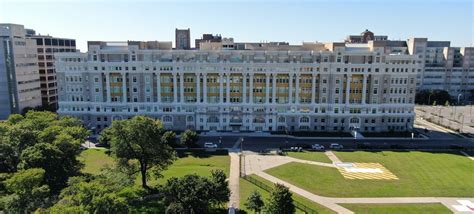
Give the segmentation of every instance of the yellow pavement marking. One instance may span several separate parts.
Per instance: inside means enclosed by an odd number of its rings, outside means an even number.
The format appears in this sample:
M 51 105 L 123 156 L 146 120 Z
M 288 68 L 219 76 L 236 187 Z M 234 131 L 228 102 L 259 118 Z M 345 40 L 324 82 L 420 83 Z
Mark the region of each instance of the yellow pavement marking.
M 368 179 L 389 180 L 398 180 L 398 177 L 392 173 L 382 165 L 378 163 L 353 163 L 354 167 L 338 167 L 338 171 L 343 175 L 345 179 Z M 382 172 L 374 172 L 354 171 L 349 171 L 350 168 L 355 169 L 363 169 L 378 170 Z

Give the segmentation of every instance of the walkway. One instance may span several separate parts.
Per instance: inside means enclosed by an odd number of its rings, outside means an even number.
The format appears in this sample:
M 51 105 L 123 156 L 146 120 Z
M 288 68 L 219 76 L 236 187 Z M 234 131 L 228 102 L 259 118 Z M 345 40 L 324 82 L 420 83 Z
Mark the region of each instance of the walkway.
M 234 206 L 232 207 L 238 208 L 240 203 L 239 183 L 240 181 L 240 158 L 238 153 L 234 152 L 229 152 L 230 159 L 230 163 L 229 184 L 229 188 L 231 192 L 230 198 L 229 201 L 229 207 Z
M 338 204 L 343 203 L 372 204 L 385 204 L 390 203 L 394 204 L 413 203 L 441 203 L 455 213 L 464 213 L 455 209 L 454 206 L 459 206 L 461 200 L 465 200 L 474 201 L 474 198 L 460 198 L 438 197 L 390 197 L 368 198 L 339 198 L 319 196 L 271 175 L 263 171 L 268 169 L 292 162 L 297 162 L 337 168 L 336 164 L 332 164 L 302 160 L 286 156 L 247 154 L 244 157 L 244 173 L 247 175 L 254 174 L 263 178 L 273 183 L 279 183 L 286 186 L 294 193 L 302 196 L 312 201 L 328 208 L 338 213 L 354 213 Z M 341 162 L 334 153 L 330 152 L 328 156 L 335 163 Z
M 325 154 L 333 163 L 342 163 L 342 161 L 331 151 L 326 151 Z

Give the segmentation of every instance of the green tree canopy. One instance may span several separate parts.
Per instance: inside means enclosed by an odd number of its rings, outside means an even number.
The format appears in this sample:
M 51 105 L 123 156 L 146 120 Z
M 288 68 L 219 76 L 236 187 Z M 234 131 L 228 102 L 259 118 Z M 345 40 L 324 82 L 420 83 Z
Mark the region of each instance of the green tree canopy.
M 7 189 L 10 194 L 2 198 L 3 209 L 8 212 L 15 213 L 26 213 L 31 212 L 37 209 L 46 205 L 48 200 L 49 192 L 48 186 L 44 184 L 44 180 L 45 170 L 37 168 L 33 168 L 31 169 L 25 170 L 14 174 L 12 177 L 5 181 L 5 185 Z
M 258 191 L 253 191 L 247 199 L 245 203 L 246 208 L 255 212 L 255 213 L 259 213 L 261 212 L 263 207 L 264 207 L 264 202 L 261 195 Z
M 117 158 L 117 163 L 120 165 L 133 168 L 133 165 L 138 164 L 138 171 L 133 173 L 141 173 L 142 186 L 148 189 L 147 180 L 149 170 L 153 168 L 153 172 L 159 172 L 162 170 L 167 168 L 175 159 L 175 152 L 168 144 L 168 142 L 164 142 L 163 135 L 165 132 L 161 122 L 144 116 L 136 116 L 128 120 L 115 120 L 104 134 L 108 135 L 107 138 L 110 139 L 111 150 L 113 155 Z
M 288 188 L 281 184 L 275 184 L 275 188 L 270 192 L 270 197 L 265 208 L 266 213 L 279 214 L 290 214 L 295 213 L 295 207 L 293 203 L 292 194 L 289 190 Z
M 176 178 L 174 177 L 168 180 L 166 184 L 161 188 L 165 198 L 164 202 L 167 207 L 167 213 L 178 213 L 176 212 L 185 213 L 208 213 L 211 207 L 219 207 L 223 203 L 228 202 L 230 193 L 226 179 L 225 173 L 221 170 L 216 170 L 212 172 L 211 178 L 204 177 L 193 174 L 185 175 L 184 177 Z
M 185 130 L 185 132 L 181 133 L 181 135 L 180 140 L 182 145 L 185 145 L 190 148 L 193 148 L 198 146 L 197 143 L 199 138 L 198 134 L 194 131 L 187 129 L 189 130 Z

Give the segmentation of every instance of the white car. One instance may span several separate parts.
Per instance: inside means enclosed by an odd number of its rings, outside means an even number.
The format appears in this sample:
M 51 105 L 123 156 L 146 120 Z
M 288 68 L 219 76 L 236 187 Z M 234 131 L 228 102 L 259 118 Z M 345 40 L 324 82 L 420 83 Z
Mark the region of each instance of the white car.
M 322 145 L 318 144 L 313 144 L 311 147 L 312 149 L 317 150 L 323 150 L 326 148 Z
M 333 149 L 343 149 L 343 146 L 339 144 L 335 143 L 331 143 L 333 144 L 330 144 L 330 148 Z
M 217 148 L 218 147 L 217 144 L 209 142 L 205 142 L 207 143 L 204 143 L 204 148 Z

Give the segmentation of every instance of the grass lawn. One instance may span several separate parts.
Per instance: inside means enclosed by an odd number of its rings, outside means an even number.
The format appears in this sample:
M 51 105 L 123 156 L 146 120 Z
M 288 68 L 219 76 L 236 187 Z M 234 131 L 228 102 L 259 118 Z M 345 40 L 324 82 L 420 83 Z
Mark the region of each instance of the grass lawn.
M 292 157 L 299 159 L 312 161 L 328 163 L 332 163 L 330 159 L 326 156 L 324 152 L 314 151 L 315 152 L 308 151 L 305 151 L 301 152 L 287 152 L 286 155 Z
M 111 165 L 115 163 L 114 162 L 112 158 L 105 153 L 108 150 L 104 149 L 88 149 L 83 151 L 80 155 L 78 159 L 84 163 L 85 165 L 83 169 L 82 170 L 83 173 L 87 173 L 96 174 L 101 171 L 99 170 L 107 165 Z
M 453 212 L 441 204 L 436 203 L 432 204 L 339 204 L 353 211 L 357 214 L 397 214 L 401 213 L 408 214 L 416 214 L 421 213 L 440 214 L 451 213 Z
M 245 205 L 246 200 L 254 190 L 258 191 L 262 196 L 264 198 L 265 204 L 269 197 L 269 192 L 268 192 L 261 188 L 246 180 L 242 178 L 240 180 L 240 190 L 239 188 L 240 194 L 240 209 L 245 211 L 248 213 L 253 213 L 253 212 L 246 209 L 244 203 Z M 319 213 L 326 214 L 331 213 L 335 213 L 328 209 L 303 197 L 295 194 L 293 192 L 293 199 L 298 202 L 303 204 L 306 206 L 316 210 Z M 260 177 L 255 175 L 250 176 L 270 186 L 274 185 L 270 182 Z M 303 213 L 300 209 L 296 209 L 296 213 Z
M 335 169 L 326 167 L 295 163 L 289 163 L 281 166 L 266 170 L 270 174 L 316 194 L 324 196 L 337 197 L 379 197 L 402 196 L 417 196 L 428 197 L 432 196 L 453 197 L 474 197 L 474 161 L 470 160 L 464 156 L 451 154 L 439 153 L 413 152 L 338 152 L 334 153 L 343 161 L 350 162 L 376 162 L 380 163 L 397 176 L 400 180 L 347 180 Z
M 179 151 L 178 154 L 178 159 L 162 173 L 163 177 L 157 180 L 152 180 L 150 184 L 164 184 L 169 178 L 174 177 L 181 177 L 187 174 L 196 174 L 202 176 L 210 176 L 212 170 L 217 169 L 222 169 L 228 177 L 229 175 L 230 159 L 228 155 L 227 151 L 206 152 L 204 151 L 187 151 L 183 152 Z M 138 176 L 138 181 L 140 181 L 140 176 Z

